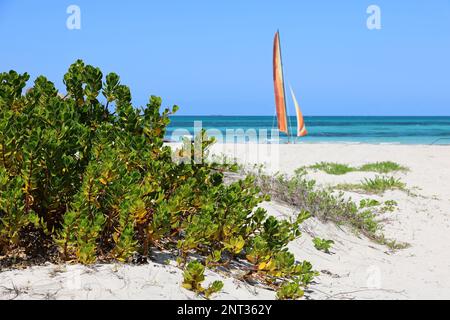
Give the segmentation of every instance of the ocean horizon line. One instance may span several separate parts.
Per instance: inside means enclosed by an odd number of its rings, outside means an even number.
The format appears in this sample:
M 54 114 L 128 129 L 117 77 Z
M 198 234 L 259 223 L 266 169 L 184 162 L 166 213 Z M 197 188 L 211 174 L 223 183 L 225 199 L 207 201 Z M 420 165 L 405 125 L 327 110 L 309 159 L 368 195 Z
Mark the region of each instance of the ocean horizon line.
M 450 144 L 450 116 L 305 116 L 307 135 L 297 139 L 303 142 L 345 142 L 421 144 L 431 144 L 435 143 Z M 266 134 L 268 139 L 272 139 L 273 132 L 277 127 L 276 116 L 222 116 L 180 115 L 173 116 L 167 130 L 167 136 L 180 134 L 185 135 L 193 135 L 200 127 L 212 131 L 212 134 L 225 137 L 228 131 L 249 133 L 253 131 L 257 134 Z M 290 138 L 282 132 L 278 134 L 281 140 L 286 141 L 296 135 L 296 124 L 295 117 L 289 116 L 289 126 Z M 258 136 L 258 140 L 266 138 Z
M 450 117 L 450 113 L 449 115 L 304 115 L 304 117 L 369 117 L 373 118 L 380 117 L 386 118 L 388 117 L 392 118 L 399 117 L 424 118 L 441 118 Z M 232 115 L 210 114 L 206 115 L 196 114 L 188 114 L 190 115 L 184 114 L 182 115 L 176 114 L 172 115 L 169 117 L 276 117 L 276 115 Z M 295 117 L 293 114 L 288 117 Z

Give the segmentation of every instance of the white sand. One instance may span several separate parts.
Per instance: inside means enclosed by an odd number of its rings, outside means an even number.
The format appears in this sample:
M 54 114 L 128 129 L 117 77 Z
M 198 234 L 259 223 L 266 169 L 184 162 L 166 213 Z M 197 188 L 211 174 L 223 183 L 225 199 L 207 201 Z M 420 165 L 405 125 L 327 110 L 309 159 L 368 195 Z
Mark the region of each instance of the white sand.
M 382 197 L 370 196 L 377 199 L 398 201 L 398 209 L 382 217 L 388 219 L 385 223 L 384 233 L 389 238 L 410 243 L 411 247 L 393 252 L 386 247 L 357 236 L 351 230 L 341 229 L 332 224 L 324 224 L 312 218 L 303 225 L 303 236 L 290 245 L 298 260 L 311 260 L 315 269 L 322 272 L 307 294 L 312 299 L 450 299 L 450 146 L 317 144 L 277 145 L 271 154 L 257 146 L 231 145 L 215 145 L 213 153 L 224 153 L 247 162 L 272 164 L 267 170 L 292 173 L 296 168 L 322 161 L 332 161 L 356 165 L 377 161 L 395 161 L 410 168 L 410 172 L 394 174 L 421 196 L 414 197 L 401 191 L 386 192 Z M 194 294 L 180 287 L 182 272 L 174 266 L 156 263 L 141 266 L 119 265 L 97 265 L 92 267 L 47 265 L 20 270 L 9 270 L 0 272 L 0 299 L 99 299 L 190 299 L 197 298 Z M 207 271 L 206 283 L 218 279 L 224 280 L 224 291 L 214 297 L 220 299 L 272 299 L 276 296 L 272 291 L 253 287 L 223 275 Z M 328 175 L 322 172 L 315 172 L 310 175 L 323 185 L 345 182 L 357 182 L 364 177 L 374 177 L 374 173 L 354 172 L 339 176 Z M 297 213 L 294 209 L 278 203 L 272 202 L 262 204 L 272 215 L 287 216 Z M 331 255 L 316 250 L 310 240 L 315 236 L 335 240 Z M 359 194 L 348 193 L 355 201 L 365 196 Z
M 446 299 L 450 299 L 450 146 L 392 145 L 340 144 L 299 144 L 295 145 L 279 145 L 278 166 L 270 170 L 291 173 L 298 167 L 309 165 L 322 161 L 345 163 L 356 166 L 369 162 L 382 161 L 394 161 L 409 168 L 410 172 L 393 174 L 400 178 L 420 196 L 413 197 L 401 191 L 386 192 L 383 197 L 371 196 L 369 197 L 384 200 L 394 200 L 398 202 L 398 210 L 383 217 L 389 219 L 385 224 L 384 232 L 387 237 L 409 243 L 409 248 L 393 252 L 364 238 L 360 239 L 348 230 L 343 231 L 331 224 L 323 224 L 313 219 L 306 222 L 305 227 L 313 234 L 336 242 L 330 255 L 319 252 L 311 245 L 311 236 L 306 234 L 291 246 L 299 259 L 306 259 L 311 261 L 317 270 L 326 270 L 332 273 L 335 277 L 323 274 L 319 277 L 318 284 L 312 287 L 314 298 L 372 298 Z M 338 176 L 317 172 L 310 175 L 323 185 L 342 183 L 356 183 L 364 177 L 374 177 L 376 173 L 354 172 Z M 240 159 L 248 146 L 217 145 L 214 152 L 229 154 Z M 287 213 L 290 209 L 270 203 L 267 208 L 273 212 Z M 359 200 L 363 195 L 348 193 L 354 200 Z M 266 162 L 262 157 L 255 162 Z

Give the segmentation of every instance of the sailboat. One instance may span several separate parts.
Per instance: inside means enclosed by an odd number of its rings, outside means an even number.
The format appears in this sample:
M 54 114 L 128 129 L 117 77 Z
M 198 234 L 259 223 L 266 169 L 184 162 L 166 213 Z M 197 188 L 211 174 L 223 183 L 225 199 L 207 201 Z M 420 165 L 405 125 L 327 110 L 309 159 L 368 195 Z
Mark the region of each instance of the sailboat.
M 275 97 L 277 123 L 279 131 L 285 133 L 288 137 L 288 142 L 291 135 L 290 131 L 286 105 L 286 100 L 284 78 L 281 51 L 279 30 L 277 31 L 274 38 L 273 55 L 273 74 Z M 302 137 L 308 134 L 307 132 L 303 116 L 293 90 L 290 86 L 290 91 L 296 111 L 297 127 L 296 137 Z

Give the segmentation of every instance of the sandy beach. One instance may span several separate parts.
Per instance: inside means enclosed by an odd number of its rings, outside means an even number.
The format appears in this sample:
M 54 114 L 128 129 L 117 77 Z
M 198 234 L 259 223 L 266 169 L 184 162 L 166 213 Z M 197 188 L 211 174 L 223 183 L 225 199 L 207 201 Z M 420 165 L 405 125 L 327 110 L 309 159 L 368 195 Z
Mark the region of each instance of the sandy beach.
M 290 174 L 299 167 L 311 165 L 320 161 L 337 162 L 357 166 L 368 162 L 385 161 L 394 161 L 409 168 L 409 172 L 392 174 L 406 183 L 418 195 L 412 196 L 402 191 L 388 191 L 381 197 L 372 195 L 369 197 L 381 200 L 393 199 L 398 202 L 398 209 L 384 216 L 384 233 L 387 237 L 408 243 L 410 247 L 393 252 L 366 239 L 357 237 L 350 230 L 343 230 L 331 224 L 323 224 L 314 219 L 305 222 L 305 235 L 292 246 L 298 257 L 309 259 L 317 270 L 327 270 L 319 278 L 318 284 L 312 287 L 313 297 L 320 298 L 391 299 L 450 299 L 450 146 L 403 145 L 349 144 L 298 144 L 296 145 L 280 145 L 279 170 Z M 339 183 L 355 183 L 366 177 L 374 177 L 377 173 L 363 172 L 352 172 L 342 175 L 330 175 L 323 172 L 311 172 L 310 176 L 324 186 L 335 185 Z M 334 240 L 333 255 L 326 255 L 315 250 L 310 241 L 312 235 Z M 245 145 L 235 147 L 222 145 L 215 147 L 229 154 L 234 151 L 238 158 L 245 154 Z M 283 214 L 295 210 L 279 204 L 271 203 L 266 206 L 271 210 Z M 358 193 L 346 192 L 346 194 L 356 200 L 366 196 Z
M 386 237 L 410 244 L 406 249 L 392 250 L 357 234 L 348 228 L 310 218 L 302 226 L 303 236 L 289 245 L 298 260 L 309 260 L 320 274 L 305 296 L 311 299 L 450 299 L 450 146 L 342 144 L 297 144 L 293 145 L 277 145 L 276 154 L 270 154 L 260 145 L 214 145 L 212 154 L 223 154 L 247 164 L 266 164 L 266 171 L 291 174 L 298 168 L 323 161 L 336 162 L 357 166 L 376 161 L 393 161 L 407 167 L 410 171 L 388 174 L 402 180 L 414 194 L 398 190 L 385 192 L 382 196 L 374 195 L 369 197 L 379 200 L 395 200 L 398 204 L 397 210 L 380 215 Z M 117 264 L 86 266 L 75 265 L 59 266 L 50 264 L 19 270 L 1 270 L 0 275 L 0 299 L 191 299 L 200 298 L 191 292 L 181 288 L 182 272 L 174 263 L 167 264 L 160 258 L 146 265 L 125 265 Z M 206 274 L 206 283 L 218 279 L 223 280 L 225 285 L 221 293 L 215 295 L 214 299 L 275 299 L 275 292 L 252 286 L 223 274 L 209 270 Z M 331 186 L 341 183 L 354 183 L 377 174 L 372 172 L 352 172 L 342 175 L 331 175 L 321 171 L 309 171 L 308 175 L 322 186 Z M 293 216 L 298 210 L 273 200 L 262 205 L 271 214 L 283 217 Z M 315 250 L 311 240 L 316 236 L 335 241 L 330 254 Z M 357 201 L 368 195 L 345 191 L 345 195 Z

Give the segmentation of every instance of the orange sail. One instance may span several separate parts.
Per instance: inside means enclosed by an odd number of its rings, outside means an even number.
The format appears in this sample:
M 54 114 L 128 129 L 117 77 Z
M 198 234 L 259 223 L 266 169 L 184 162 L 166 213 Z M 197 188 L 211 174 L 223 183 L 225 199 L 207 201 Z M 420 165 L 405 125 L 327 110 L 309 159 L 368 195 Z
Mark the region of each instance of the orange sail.
M 288 129 L 285 94 L 283 73 L 282 66 L 281 53 L 279 32 L 277 32 L 274 39 L 273 56 L 273 75 L 275 95 L 276 111 L 277 115 L 278 127 L 279 131 L 289 134 Z
M 293 91 L 291 87 L 290 88 L 291 94 L 293 99 L 296 110 L 297 122 L 297 136 L 300 137 L 307 135 L 307 131 L 305 125 L 305 124 L 302 113 L 299 106 Z

